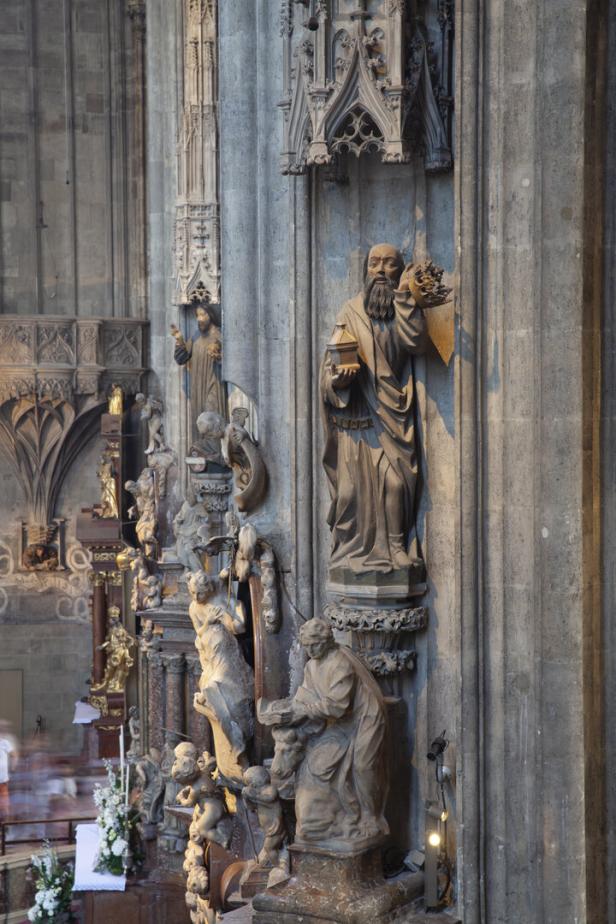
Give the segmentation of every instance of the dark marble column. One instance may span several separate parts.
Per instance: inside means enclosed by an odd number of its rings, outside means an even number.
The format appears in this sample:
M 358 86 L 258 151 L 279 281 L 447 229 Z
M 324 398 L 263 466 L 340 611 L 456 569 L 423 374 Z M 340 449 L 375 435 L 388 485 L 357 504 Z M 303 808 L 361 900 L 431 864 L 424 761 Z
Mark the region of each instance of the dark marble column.
M 211 728 L 207 718 L 196 711 L 193 706 L 194 695 L 198 691 L 201 668 L 198 656 L 190 656 L 186 658 L 187 666 L 188 688 L 187 717 L 187 732 L 195 746 L 201 751 L 206 750 L 212 754 L 213 746 Z
M 96 686 L 102 683 L 105 670 L 105 653 L 99 647 L 104 643 L 106 635 L 106 611 L 107 607 L 105 585 L 105 574 L 100 572 L 94 572 L 92 576 L 93 591 L 92 596 L 92 626 L 93 648 L 93 668 L 92 685 Z
M 162 656 L 159 651 L 151 649 L 147 652 L 148 676 L 148 748 L 154 747 L 162 751 L 164 743 L 163 716 L 164 693 L 163 684 L 163 665 Z
M 175 653 L 171 654 L 163 654 L 162 659 L 165 669 L 165 741 L 169 746 L 174 747 L 182 740 L 184 721 L 184 679 L 185 661 L 183 653 Z

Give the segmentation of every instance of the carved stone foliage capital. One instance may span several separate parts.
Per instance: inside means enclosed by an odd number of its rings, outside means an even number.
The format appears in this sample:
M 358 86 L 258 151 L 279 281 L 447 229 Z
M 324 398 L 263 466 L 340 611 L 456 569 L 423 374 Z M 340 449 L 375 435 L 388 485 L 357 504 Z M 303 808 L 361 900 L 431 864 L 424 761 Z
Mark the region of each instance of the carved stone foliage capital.
M 365 631 L 384 633 L 414 632 L 422 630 L 427 626 L 428 618 L 428 608 L 423 606 L 394 609 L 351 608 L 337 603 L 329 603 L 324 609 L 324 616 L 336 630 L 343 631 Z
M 444 4 L 438 0 L 434 10 L 440 42 L 416 19 L 411 18 L 407 0 L 388 0 L 367 16 L 359 3 L 355 12 L 343 6 L 317 3 L 306 31 L 306 12 L 301 5 L 282 0 L 280 15 L 280 31 L 284 45 L 283 99 L 280 104 L 285 120 L 285 140 L 282 158 L 282 173 L 296 174 L 305 172 L 309 166 L 328 166 L 339 153 L 380 153 L 384 163 L 407 163 L 414 153 L 423 153 L 427 172 L 437 172 L 451 168 L 451 109 L 453 105 L 450 66 L 453 41 L 453 18 L 442 14 Z

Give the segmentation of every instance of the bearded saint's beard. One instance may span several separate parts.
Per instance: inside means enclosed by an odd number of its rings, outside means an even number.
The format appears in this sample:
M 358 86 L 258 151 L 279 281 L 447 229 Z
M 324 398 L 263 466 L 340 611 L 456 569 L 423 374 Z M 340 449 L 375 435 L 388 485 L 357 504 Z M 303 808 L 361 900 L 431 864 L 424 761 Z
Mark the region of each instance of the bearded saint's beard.
M 371 277 L 366 283 L 364 289 L 364 307 L 367 314 L 372 320 L 391 320 L 394 316 L 395 312 L 394 303 L 394 292 L 396 287 L 394 282 L 388 278 L 384 278 Z

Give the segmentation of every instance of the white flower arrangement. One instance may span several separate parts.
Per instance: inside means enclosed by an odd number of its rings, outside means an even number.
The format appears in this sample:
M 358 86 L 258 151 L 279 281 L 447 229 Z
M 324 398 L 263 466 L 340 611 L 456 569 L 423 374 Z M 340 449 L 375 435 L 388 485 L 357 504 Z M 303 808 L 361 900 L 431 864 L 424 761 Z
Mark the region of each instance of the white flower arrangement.
M 98 810 L 97 823 L 100 835 L 100 846 L 95 870 L 99 872 L 108 872 L 114 875 L 121 875 L 123 871 L 123 855 L 129 846 L 131 829 L 135 823 L 125 797 L 125 790 L 121 776 L 116 773 L 110 763 L 106 761 L 107 777 L 108 782 L 106 786 L 95 785 L 93 797 Z M 128 766 L 125 772 L 130 772 Z
M 28 911 L 28 920 L 34 924 L 41 924 L 58 921 L 61 915 L 70 916 L 71 899 L 74 876 L 72 865 L 61 865 L 55 850 L 47 843 L 42 854 L 34 854 L 31 858 L 32 869 L 35 875 L 36 892 L 34 905 Z

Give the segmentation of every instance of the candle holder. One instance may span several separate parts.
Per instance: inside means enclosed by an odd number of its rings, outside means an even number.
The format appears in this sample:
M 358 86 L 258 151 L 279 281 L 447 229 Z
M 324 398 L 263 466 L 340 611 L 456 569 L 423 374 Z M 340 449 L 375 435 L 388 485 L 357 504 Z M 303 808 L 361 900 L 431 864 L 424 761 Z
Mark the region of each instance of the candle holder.
M 122 855 L 122 863 L 123 869 L 125 876 L 129 876 L 134 868 L 134 858 L 133 853 L 129 845 L 125 850 Z

